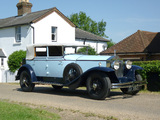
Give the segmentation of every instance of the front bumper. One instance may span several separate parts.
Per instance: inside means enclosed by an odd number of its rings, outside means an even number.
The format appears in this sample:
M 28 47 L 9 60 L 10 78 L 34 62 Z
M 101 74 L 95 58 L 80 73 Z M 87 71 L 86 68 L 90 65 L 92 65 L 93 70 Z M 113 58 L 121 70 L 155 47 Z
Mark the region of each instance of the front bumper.
M 112 89 L 119 88 L 124 88 L 137 87 L 142 86 L 146 84 L 146 81 L 134 81 L 130 82 L 118 83 L 112 83 L 112 88 L 111 86 Z

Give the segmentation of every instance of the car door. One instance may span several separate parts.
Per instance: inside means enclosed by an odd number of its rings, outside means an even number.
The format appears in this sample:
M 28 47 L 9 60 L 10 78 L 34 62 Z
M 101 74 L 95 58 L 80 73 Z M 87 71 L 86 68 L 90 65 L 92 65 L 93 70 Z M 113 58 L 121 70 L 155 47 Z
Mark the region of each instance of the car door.
M 44 77 L 47 76 L 48 72 L 47 68 L 46 67 L 48 58 L 47 55 L 47 47 L 36 47 L 35 50 L 35 57 L 33 61 L 32 68 L 33 68 L 36 75 L 36 76 L 40 77 Z
M 48 57 L 47 61 L 46 68 L 48 71 L 48 75 L 49 77 L 62 78 L 63 76 L 64 63 L 63 52 L 62 53 L 63 49 L 62 46 L 49 46 L 48 49 Z

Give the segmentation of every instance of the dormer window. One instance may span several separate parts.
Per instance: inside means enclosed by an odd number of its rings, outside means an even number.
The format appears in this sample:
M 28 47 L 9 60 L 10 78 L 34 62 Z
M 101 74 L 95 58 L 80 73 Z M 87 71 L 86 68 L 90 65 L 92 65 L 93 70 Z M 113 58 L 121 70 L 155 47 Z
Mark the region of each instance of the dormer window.
M 51 36 L 52 42 L 56 42 L 57 40 L 57 27 L 52 27 L 51 30 L 52 34 L 51 32 Z
M 16 43 L 20 43 L 21 41 L 21 27 L 19 26 L 18 25 L 15 29 L 15 41 Z

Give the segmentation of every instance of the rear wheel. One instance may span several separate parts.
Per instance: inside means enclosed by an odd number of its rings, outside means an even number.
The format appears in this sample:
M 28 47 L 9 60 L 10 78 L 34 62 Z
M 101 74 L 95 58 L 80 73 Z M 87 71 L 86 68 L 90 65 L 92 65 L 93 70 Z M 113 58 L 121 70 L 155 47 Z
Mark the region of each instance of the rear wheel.
M 69 83 L 75 79 L 82 74 L 82 70 L 80 66 L 78 64 L 72 63 L 70 64 L 68 64 L 65 68 L 64 70 L 63 77 L 65 83 Z
M 135 95 L 140 91 L 142 87 L 140 86 L 136 87 L 124 88 L 121 88 L 121 90 L 124 94 Z M 140 74 L 136 74 L 135 77 L 136 77 L 136 81 L 142 81 L 142 78 Z
M 110 95 L 111 83 L 109 77 L 104 73 L 99 72 L 95 72 L 93 73 L 88 77 L 87 82 L 87 90 L 90 97 L 94 99 L 100 100 L 104 99 L 108 96 Z
M 30 92 L 33 91 L 33 90 L 35 86 L 36 85 L 31 82 L 31 78 L 30 74 L 26 71 L 23 71 L 20 76 L 20 85 L 22 90 L 26 92 Z

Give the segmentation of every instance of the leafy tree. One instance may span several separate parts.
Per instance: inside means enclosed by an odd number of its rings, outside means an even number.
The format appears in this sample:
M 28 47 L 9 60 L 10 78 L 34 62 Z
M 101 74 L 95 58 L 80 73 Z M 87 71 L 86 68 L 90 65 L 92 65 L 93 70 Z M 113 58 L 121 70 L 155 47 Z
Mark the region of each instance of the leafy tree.
M 108 47 L 106 48 L 109 48 L 114 45 L 116 44 L 112 41 L 112 38 L 109 43 L 108 41 L 107 43 Z
M 105 32 L 106 22 L 105 22 L 102 20 L 99 22 L 98 23 L 90 18 L 90 17 L 86 15 L 86 13 L 81 11 L 81 12 L 70 15 L 69 19 L 79 28 L 83 30 L 87 31 L 100 36 L 102 37 L 106 37 L 107 39 L 107 37 L 104 32 Z
M 22 61 L 26 56 L 26 51 L 20 50 L 18 51 L 16 51 L 11 54 L 8 59 L 8 63 L 9 69 L 11 72 L 15 72 L 21 65 Z
M 86 47 L 85 47 L 78 49 L 78 53 L 88 54 L 87 53 L 89 54 L 87 55 L 96 55 L 96 53 L 95 49 L 90 46 Z

